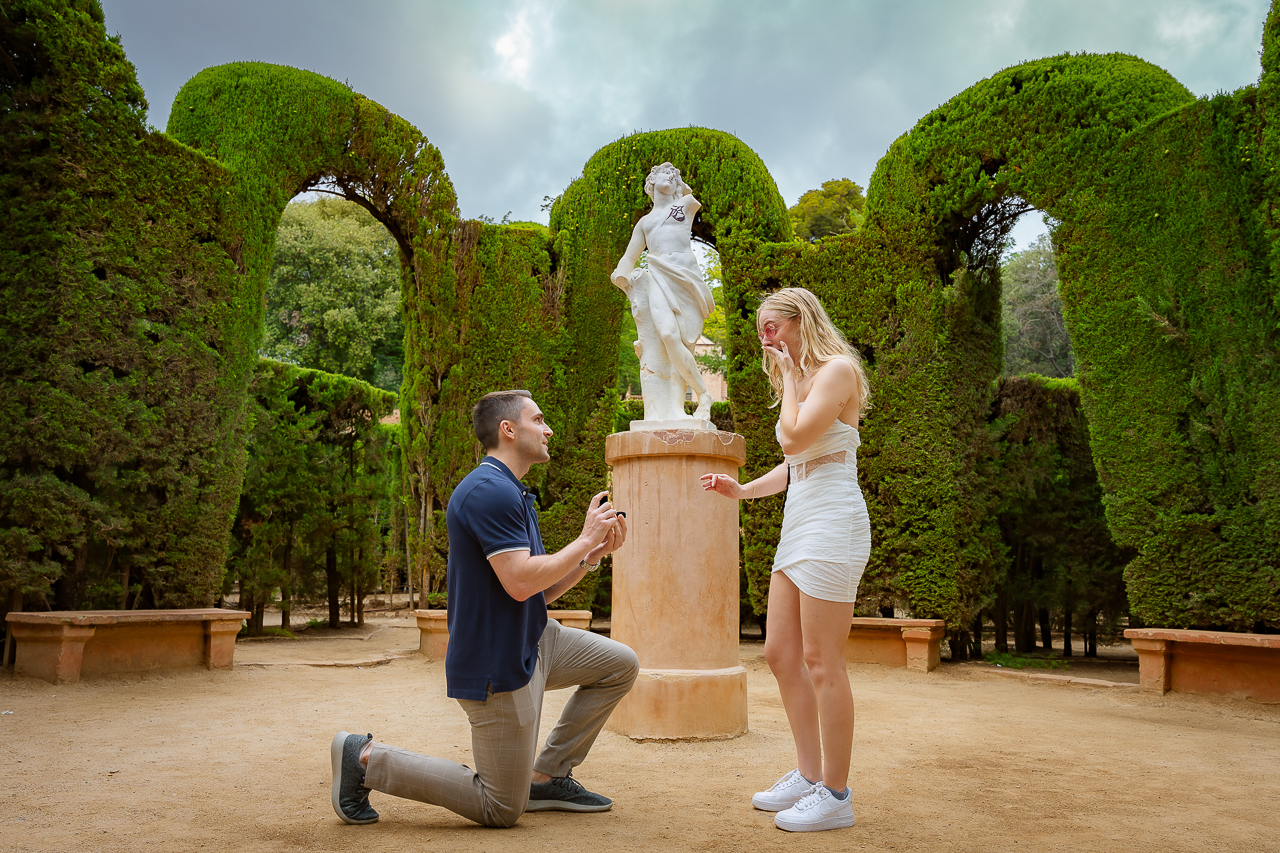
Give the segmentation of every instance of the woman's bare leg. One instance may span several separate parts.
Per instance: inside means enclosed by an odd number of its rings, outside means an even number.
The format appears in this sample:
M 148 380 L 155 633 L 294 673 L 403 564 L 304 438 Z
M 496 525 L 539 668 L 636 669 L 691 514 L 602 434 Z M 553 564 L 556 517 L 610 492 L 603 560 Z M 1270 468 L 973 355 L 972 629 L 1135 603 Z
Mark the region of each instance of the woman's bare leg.
M 822 743 L 819 725 L 819 706 L 814 684 L 805 663 L 804 640 L 801 629 L 801 594 L 792 581 L 780 571 L 771 575 L 765 649 L 765 657 L 777 681 L 796 747 L 799 771 L 807 779 L 816 781 L 822 778 Z
M 847 786 L 851 756 L 854 726 L 854 704 L 846 667 L 845 651 L 854 607 L 853 603 L 831 602 L 813 598 L 797 591 L 803 642 L 803 658 L 816 695 L 817 712 L 820 719 L 822 755 L 822 781 L 830 788 L 839 792 Z

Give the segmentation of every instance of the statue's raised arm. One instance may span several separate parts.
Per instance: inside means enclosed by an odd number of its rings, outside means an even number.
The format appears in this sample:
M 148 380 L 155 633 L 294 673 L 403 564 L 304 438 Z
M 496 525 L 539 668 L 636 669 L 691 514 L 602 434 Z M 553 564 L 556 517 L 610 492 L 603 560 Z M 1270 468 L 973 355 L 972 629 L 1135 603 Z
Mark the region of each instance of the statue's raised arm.
M 671 421 L 690 420 L 683 407 L 687 389 L 692 388 L 698 404 L 693 417 L 709 425 L 712 400 L 694 358 L 694 346 L 715 303 L 691 246 L 693 220 L 701 204 L 670 162 L 653 167 L 646 180 L 645 191 L 653 200 L 653 207 L 636 225 L 627 249 L 611 276 L 612 282 L 627 294 L 639 334 L 634 346 L 639 357 L 645 424 L 666 425 Z M 641 268 L 635 267 L 645 251 L 647 263 Z

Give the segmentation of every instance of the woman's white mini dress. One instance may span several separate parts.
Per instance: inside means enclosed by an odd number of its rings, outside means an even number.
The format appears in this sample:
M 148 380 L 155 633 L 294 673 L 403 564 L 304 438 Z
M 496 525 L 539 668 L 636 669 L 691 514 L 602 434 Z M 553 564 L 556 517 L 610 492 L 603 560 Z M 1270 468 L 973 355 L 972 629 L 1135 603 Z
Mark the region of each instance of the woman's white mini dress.
M 782 571 L 804 593 L 814 598 L 836 602 L 853 602 L 870 553 L 871 538 L 868 512 L 858 481 L 856 452 L 860 444 L 859 430 L 837 419 L 833 424 L 812 446 L 801 453 L 784 457 L 790 468 L 790 482 L 786 494 L 783 525 L 772 571 Z M 781 440 L 780 424 L 776 430 Z

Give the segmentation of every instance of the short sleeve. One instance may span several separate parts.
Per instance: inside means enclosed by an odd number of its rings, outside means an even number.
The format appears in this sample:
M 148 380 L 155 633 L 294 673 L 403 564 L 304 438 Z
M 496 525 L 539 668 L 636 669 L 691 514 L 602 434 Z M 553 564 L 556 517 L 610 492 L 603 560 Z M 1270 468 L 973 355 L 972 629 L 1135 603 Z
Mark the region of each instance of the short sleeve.
M 486 559 L 500 552 L 521 549 L 531 549 L 530 536 L 523 503 L 520 495 L 511 485 L 490 479 L 477 485 L 466 498 L 464 515 L 466 526 L 477 542 Z

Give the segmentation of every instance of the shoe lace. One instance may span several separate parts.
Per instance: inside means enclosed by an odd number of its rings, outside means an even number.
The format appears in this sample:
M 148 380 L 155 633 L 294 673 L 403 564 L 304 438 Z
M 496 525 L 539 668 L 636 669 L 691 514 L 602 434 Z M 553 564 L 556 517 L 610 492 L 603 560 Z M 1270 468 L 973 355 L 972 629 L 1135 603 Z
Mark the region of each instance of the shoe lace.
M 823 784 L 819 782 L 795 804 L 796 811 L 804 811 L 818 805 L 825 799 L 831 795 Z
M 800 775 L 798 770 L 794 770 L 780 779 L 772 786 L 771 791 L 782 791 L 792 786 L 798 781 L 803 781 L 808 784 Z
M 570 771 L 566 776 L 552 779 L 551 781 L 559 788 L 571 795 L 577 795 L 586 791 L 580 782 L 573 778 Z

